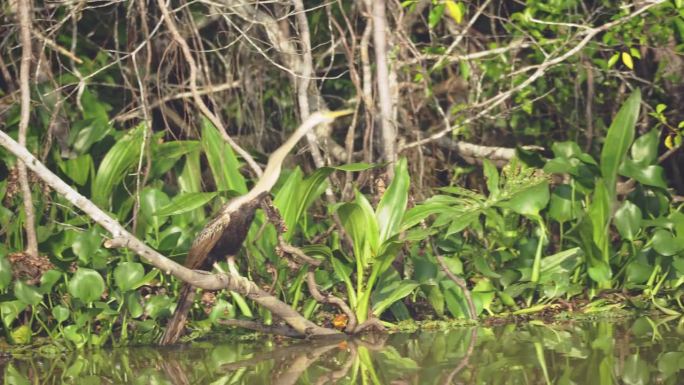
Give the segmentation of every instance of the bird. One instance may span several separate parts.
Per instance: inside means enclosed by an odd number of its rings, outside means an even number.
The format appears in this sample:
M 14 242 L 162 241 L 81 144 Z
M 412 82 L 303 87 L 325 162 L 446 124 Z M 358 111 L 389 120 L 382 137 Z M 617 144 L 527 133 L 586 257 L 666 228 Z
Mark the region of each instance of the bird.
M 300 139 L 312 128 L 321 123 L 329 123 L 339 116 L 350 114 L 349 110 L 329 112 L 318 112 L 309 116 L 282 145 L 271 154 L 262 175 L 252 189 L 244 195 L 232 199 L 225 204 L 214 218 L 208 222 L 195 238 L 189 250 L 185 263 L 185 267 L 196 270 L 208 270 L 220 259 L 237 254 L 241 248 L 255 215 L 256 210 L 278 180 L 284 159 Z M 183 282 L 176 308 L 159 342 L 160 346 L 176 343 L 183 333 L 189 311 L 193 304 L 195 291 L 193 286 Z

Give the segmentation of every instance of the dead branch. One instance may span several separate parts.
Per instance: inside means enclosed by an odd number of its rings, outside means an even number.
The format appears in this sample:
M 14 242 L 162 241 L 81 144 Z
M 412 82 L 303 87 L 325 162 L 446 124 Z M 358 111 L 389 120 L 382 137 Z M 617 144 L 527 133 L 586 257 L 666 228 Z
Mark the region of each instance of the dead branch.
M 31 99 L 29 84 L 30 70 L 32 59 L 31 28 L 31 4 L 30 0 L 18 0 L 18 12 L 20 28 L 20 39 L 22 47 L 22 54 L 20 68 L 20 84 L 21 106 L 18 139 L 21 146 L 25 148 L 28 128 L 30 119 Z M 32 199 L 31 189 L 28 180 L 26 165 L 21 160 L 18 164 L 19 182 L 21 187 L 25 218 L 24 226 L 26 234 L 26 252 L 33 257 L 38 257 L 38 245 L 36 233 L 35 214 Z

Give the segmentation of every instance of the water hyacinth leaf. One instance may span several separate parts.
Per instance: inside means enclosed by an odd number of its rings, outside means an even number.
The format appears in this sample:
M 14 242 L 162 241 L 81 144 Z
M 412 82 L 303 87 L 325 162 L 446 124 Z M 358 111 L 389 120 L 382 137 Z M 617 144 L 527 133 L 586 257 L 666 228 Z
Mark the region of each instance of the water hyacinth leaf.
M 591 279 L 598 283 L 602 283 L 609 282 L 611 278 L 612 274 L 610 267 L 607 263 L 601 260 L 594 260 L 590 262 L 590 266 L 587 270 L 589 275 Z
M 80 262 L 84 265 L 90 263 L 94 255 L 100 247 L 102 240 L 100 236 L 95 228 L 91 228 L 90 230 L 80 232 L 76 235 L 72 245 L 73 252 L 77 255 Z
M 135 262 L 123 262 L 118 264 L 114 271 L 114 279 L 117 286 L 124 292 L 130 290 L 135 289 L 144 276 L 144 268 L 142 264 Z
M 126 307 L 129 313 L 132 318 L 137 318 L 141 317 L 144 313 L 144 309 L 141 303 L 141 297 L 139 292 L 135 291 L 130 291 L 125 294 L 125 299 Z
M 162 217 L 165 216 L 173 216 L 182 214 L 202 207 L 215 198 L 218 194 L 218 192 L 189 192 L 187 193 L 182 193 L 174 196 L 170 203 L 167 204 L 155 211 L 153 215 Z
M 32 330 L 28 325 L 24 324 L 14 329 L 10 332 L 10 337 L 12 341 L 16 344 L 22 345 L 29 344 L 31 340 L 32 334 Z
M 86 303 L 90 303 L 99 299 L 105 291 L 105 283 L 101 275 L 95 270 L 84 268 L 79 268 L 71 278 L 68 285 L 68 290 L 70 294 Z
M 610 145 L 604 145 L 601 152 L 600 163 L 601 173 L 610 192 L 611 197 L 614 193 L 618 171 L 634 139 L 635 127 L 638 118 L 641 99 L 641 91 L 637 88 L 628 98 L 621 107 L 610 126 L 605 139 L 605 143 Z
M 140 147 L 144 130 L 144 124 L 141 124 L 133 129 L 123 138 L 117 141 L 114 145 L 107 153 L 100 164 L 93 184 L 92 193 L 92 199 L 94 203 L 103 208 L 109 208 L 111 196 L 114 188 L 122 183 L 129 169 L 133 167 L 138 162 L 141 148 Z
M 684 236 L 680 235 L 676 237 L 673 234 L 666 230 L 660 229 L 655 232 L 652 238 L 653 248 L 660 254 L 666 256 L 672 256 L 684 250 Z
M 216 128 L 206 118 L 202 118 L 201 141 L 201 146 L 204 151 L 212 173 L 216 186 L 218 190 L 234 190 L 241 194 L 247 193 L 247 186 L 244 178 L 239 171 L 240 165 L 232 149 L 223 139 Z
M 51 292 L 53 287 L 62 277 L 62 273 L 56 270 L 47 270 L 42 276 L 40 280 L 40 284 L 39 291 L 44 294 Z
M 9 301 L 0 302 L 0 315 L 2 319 L 3 324 L 6 329 L 10 329 L 12 322 L 27 308 L 28 304 L 19 300 Z
M 380 235 L 379 242 L 382 243 L 396 234 L 399 228 L 406 206 L 408 199 L 408 192 L 410 183 L 406 159 L 402 158 L 398 162 L 395 168 L 395 174 L 393 179 L 380 201 L 377 208 L 375 215 L 377 219 L 377 225 L 380 231 Z
M 51 312 L 53 316 L 58 323 L 61 323 L 65 321 L 69 318 L 70 313 L 69 309 L 64 306 L 60 305 L 57 305 L 52 308 Z
M 33 286 L 27 284 L 19 280 L 16 280 L 14 286 L 14 293 L 17 299 L 24 303 L 34 306 L 38 305 L 42 301 L 43 295 Z
M 613 221 L 622 238 L 630 241 L 634 240 L 641 227 L 642 215 L 640 208 L 627 199 L 623 204 L 616 212 Z

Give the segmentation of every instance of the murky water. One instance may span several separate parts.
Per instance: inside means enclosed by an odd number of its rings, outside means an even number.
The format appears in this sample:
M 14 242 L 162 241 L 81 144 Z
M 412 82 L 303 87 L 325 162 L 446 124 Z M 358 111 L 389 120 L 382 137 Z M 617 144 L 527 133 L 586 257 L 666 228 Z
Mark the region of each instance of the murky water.
M 141 347 L 54 355 L 40 354 L 12 358 L 0 364 L 5 384 L 171 384 L 176 385 L 199 384 L 389 384 L 393 385 L 414 384 L 657 384 L 684 385 L 684 318 L 665 320 L 641 318 L 617 323 L 605 322 L 570 322 L 557 325 L 529 324 L 489 328 L 483 327 L 366 337 L 360 340 L 275 343 L 271 340 L 257 342 L 225 343 L 200 342 L 189 345 L 169 348 Z

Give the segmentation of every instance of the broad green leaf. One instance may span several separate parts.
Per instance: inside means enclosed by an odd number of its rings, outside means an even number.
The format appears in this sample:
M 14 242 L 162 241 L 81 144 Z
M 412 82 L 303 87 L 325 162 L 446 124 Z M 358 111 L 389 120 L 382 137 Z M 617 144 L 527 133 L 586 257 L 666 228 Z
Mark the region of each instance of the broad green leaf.
M 159 178 L 176 164 L 177 161 L 183 156 L 189 153 L 198 151 L 199 147 L 199 141 L 169 141 L 171 142 L 157 143 L 153 143 L 152 150 L 152 169 L 149 176 L 150 179 Z
M 98 168 L 92 190 L 92 198 L 93 202 L 102 208 L 106 209 L 110 208 L 110 201 L 113 190 L 115 186 L 121 185 L 130 168 L 137 164 L 140 154 L 142 138 L 144 131 L 144 124 L 141 124 L 133 129 L 125 136 L 117 141 L 104 157 Z
M 206 155 L 216 186 L 218 190 L 233 190 L 244 195 L 247 191 L 246 181 L 240 172 L 240 165 L 232 149 L 221 136 L 216 128 L 206 118 L 202 118 L 202 135 L 200 143 Z
M 610 68 L 611 68 L 616 64 L 620 57 L 620 53 L 614 53 L 609 59 L 607 63 L 607 67 Z
M 2 319 L 3 324 L 6 329 L 10 329 L 12 323 L 26 308 L 29 305 L 19 300 L 13 301 L 6 301 L 0 302 L 0 315 Z
M 567 222 L 571 220 L 576 219 L 581 208 L 581 202 L 576 195 L 573 202 L 573 192 L 571 186 L 564 184 L 556 187 L 550 197 L 549 208 L 548 212 L 550 217 L 555 220 L 562 223 Z M 577 191 L 576 194 L 580 194 Z
M 17 298 L 24 303 L 35 306 L 41 303 L 43 296 L 37 289 L 36 287 L 27 284 L 21 281 L 17 280 L 14 285 L 14 293 Z
M 669 232 L 670 231 L 660 229 L 655 232 L 652 238 L 653 248 L 660 254 L 666 256 L 671 256 L 676 254 L 684 250 L 684 236 L 680 235 L 676 237 Z
M 588 210 L 588 214 L 591 218 L 592 230 L 592 239 L 601 252 L 603 261 L 608 261 L 609 257 L 609 238 L 608 229 L 611 212 L 611 201 L 609 196 L 608 189 L 602 179 L 599 179 L 596 184 L 593 198 Z
M 142 264 L 135 262 L 123 262 L 118 264 L 114 271 L 114 276 L 115 282 L 120 289 L 125 292 L 129 290 L 136 289 L 138 285 L 144 276 L 144 268 Z
M 59 163 L 60 170 L 75 183 L 80 186 L 84 186 L 94 169 L 94 165 L 93 160 L 90 154 L 84 154 L 74 158 Z
M 401 226 L 401 231 L 406 231 L 419 223 L 431 215 L 442 213 L 449 210 L 452 210 L 451 206 L 439 203 L 434 203 L 426 202 L 409 209 L 404 215 Z
M 625 159 L 619 170 L 621 175 L 634 179 L 642 184 L 658 187 L 665 189 L 668 188 L 665 175 L 665 170 L 660 165 L 644 165 L 638 164 L 629 159 Z
M 609 282 L 611 278 L 612 274 L 610 267 L 606 262 L 599 260 L 595 260 L 590 263 L 589 267 L 587 270 L 589 275 L 591 279 L 598 283 L 602 283 Z
M 407 280 L 396 280 L 387 285 L 381 285 L 377 293 L 374 293 L 373 297 L 375 301 L 372 308 L 373 314 L 378 317 L 395 302 L 400 300 L 410 294 L 419 284 L 413 281 Z
M 19 326 L 11 331 L 10 336 L 11 340 L 16 344 L 24 345 L 30 343 L 32 335 L 32 331 L 29 325 L 25 324 Z
M 501 278 L 501 275 L 497 273 L 490 267 L 486 256 L 482 254 L 478 254 L 473 257 L 473 261 L 476 268 L 481 274 L 487 277 L 492 278 L 497 278 L 495 279 Z
M 584 253 L 579 247 L 576 247 L 571 249 L 565 250 L 549 256 L 542 258 L 541 263 L 541 268 L 540 270 L 542 277 L 546 277 L 556 274 L 568 274 L 573 271 L 576 266 L 580 263 L 580 259 Z M 546 280 L 542 278 L 541 281 Z
M 81 96 L 81 105 L 83 108 L 83 122 L 87 122 L 83 128 L 74 130 L 72 129 L 70 141 L 73 149 L 77 154 L 85 154 L 93 144 L 100 141 L 110 132 L 111 128 L 109 121 L 109 117 L 107 112 L 108 106 L 100 101 L 86 88 Z
M 352 276 L 352 268 L 347 266 L 337 258 L 331 257 L 330 261 L 334 272 L 338 279 L 342 280 L 345 284 L 347 292 L 349 298 L 350 306 L 356 307 L 356 292 L 353 285 L 350 277 Z
M 638 206 L 626 199 L 623 204 L 616 212 L 613 221 L 622 238 L 632 241 L 634 240 L 641 227 L 642 213 Z
M 379 243 L 384 242 L 398 232 L 401 221 L 405 211 L 408 198 L 408 192 L 410 183 L 406 159 L 402 158 L 398 162 L 395 168 L 395 173 L 394 178 L 385 192 L 378 205 L 376 212 L 377 224 L 380 231 Z
M 632 159 L 636 164 L 643 165 L 651 165 L 656 161 L 658 156 L 659 134 L 658 130 L 652 130 L 641 136 L 635 140 L 631 148 L 631 155 Z
M 512 198 L 505 202 L 501 203 L 501 206 L 509 208 L 519 214 L 533 217 L 538 216 L 540 211 L 548 204 L 550 198 L 549 189 L 549 185 L 547 181 L 543 181 L 543 182 L 529 188 L 514 195 Z
M 62 273 L 56 270 L 49 270 L 42 274 L 40 281 L 40 285 L 39 289 L 40 293 L 45 294 L 51 292 L 54 286 L 62 277 Z
M 90 303 L 99 299 L 104 292 L 105 288 L 105 284 L 101 275 L 95 270 L 84 268 L 79 268 L 71 278 L 68 285 L 68 290 L 70 294 L 86 303 Z
M 57 305 L 52 308 L 51 312 L 53 316 L 58 323 L 61 323 L 67 320 L 70 314 L 70 313 L 69 309 L 64 306 L 61 305 Z
M 190 193 L 182 193 L 174 197 L 171 202 L 160 208 L 152 215 L 156 216 L 173 216 L 182 214 L 202 207 L 215 198 L 219 194 L 216 192 L 192 192 Z
M 614 194 L 618 170 L 623 161 L 634 138 L 636 121 L 638 120 L 641 98 L 641 91 L 637 88 L 629 97 L 621 107 L 608 130 L 601 153 L 601 160 L 600 165 L 601 173 L 609 190 L 609 195 L 611 198 Z
M 80 262 L 84 265 L 89 264 L 95 254 L 100 247 L 102 240 L 101 236 L 98 233 L 96 228 L 91 228 L 91 229 L 77 233 L 72 245 L 72 250 L 78 257 Z
M 141 193 L 140 213 L 143 215 L 139 216 L 141 220 L 139 224 L 140 231 L 144 230 L 144 225 L 150 225 L 152 230 L 159 231 L 162 225 L 168 221 L 168 217 L 155 215 L 155 213 L 161 210 L 161 208 L 168 206 L 170 203 L 168 196 L 162 191 L 158 189 L 149 187 L 144 189 Z

